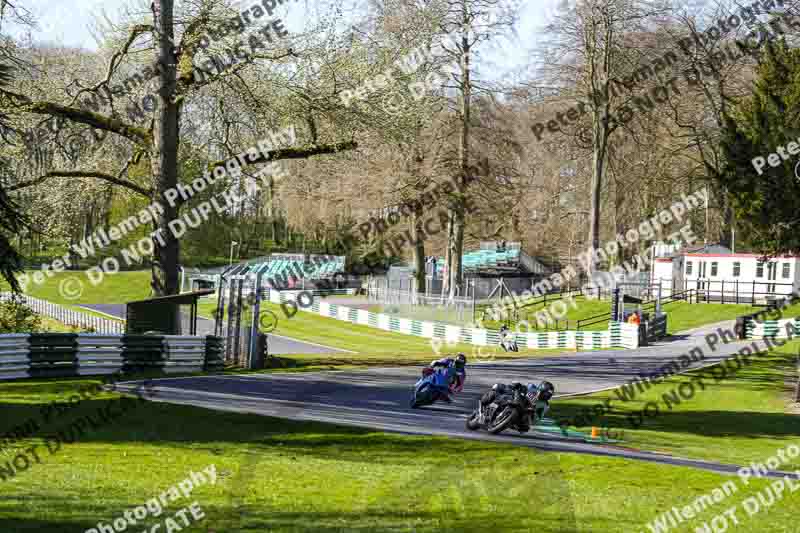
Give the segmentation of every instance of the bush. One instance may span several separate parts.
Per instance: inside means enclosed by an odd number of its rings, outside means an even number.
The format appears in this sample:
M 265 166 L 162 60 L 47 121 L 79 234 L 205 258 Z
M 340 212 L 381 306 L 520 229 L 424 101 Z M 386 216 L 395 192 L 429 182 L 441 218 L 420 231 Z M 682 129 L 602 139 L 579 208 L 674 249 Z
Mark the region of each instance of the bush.
M 0 302 L 0 333 L 26 333 L 41 330 L 41 320 L 40 316 L 36 314 L 19 299 L 15 295 L 9 300 L 4 302 Z

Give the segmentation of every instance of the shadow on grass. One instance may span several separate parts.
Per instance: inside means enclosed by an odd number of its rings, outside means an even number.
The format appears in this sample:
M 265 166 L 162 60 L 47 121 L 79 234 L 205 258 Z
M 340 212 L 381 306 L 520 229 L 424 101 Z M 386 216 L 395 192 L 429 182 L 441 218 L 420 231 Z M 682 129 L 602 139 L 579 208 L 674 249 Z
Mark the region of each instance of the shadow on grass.
M 235 531 L 256 532 L 272 531 L 276 532 L 291 531 L 297 533 L 324 533 L 361 532 L 396 533 L 400 531 L 427 532 L 453 532 L 484 533 L 488 531 L 534 531 L 544 533 L 573 533 L 578 531 L 573 524 L 567 524 L 565 520 L 559 517 L 540 516 L 531 518 L 536 511 L 520 504 L 529 513 L 527 517 L 506 513 L 501 516 L 488 512 L 480 512 L 473 508 L 471 512 L 450 509 L 443 509 L 438 512 L 427 512 L 410 509 L 405 512 L 400 511 L 394 512 L 374 510 L 355 512 L 322 512 L 316 511 L 290 512 L 278 510 L 272 511 L 256 508 L 246 508 L 241 511 L 249 515 L 250 519 L 248 523 L 235 529 Z M 525 502 L 531 506 L 534 502 Z
M 201 504 L 208 518 L 190 530 L 207 531 L 286 531 L 315 532 L 354 531 L 453 531 L 482 532 L 496 529 L 500 510 L 505 528 L 521 531 L 575 531 L 571 500 L 568 484 L 561 480 L 556 488 L 555 476 L 563 475 L 557 454 L 539 454 L 531 450 L 435 437 L 400 437 L 361 429 L 240 414 L 215 412 L 197 407 L 149 403 L 124 420 L 86 436 L 90 441 L 124 445 L 105 448 L 101 453 L 119 455 L 127 452 L 129 465 L 103 484 L 109 493 L 102 497 L 62 497 L 57 488 L 35 496 L 20 485 L 0 499 L 0 531 L 43 532 L 84 531 L 140 503 L 113 490 L 126 482 L 123 477 L 182 454 L 211 454 L 234 461 L 246 473 L 227 481 L 214 501 Z M 73 451 L 66 470 L 72 484 L 81 482 L 74 474 L 85 468 L 94 468 L 93 452 Z M 64 488 L 63 469 L 32 469 L 23 475 L 47 476 L 47 483 Z M 298 467 L 309 462 L 315 466 L 307 482 L 284 480 L 291 488 L 279 482 L 284 472 L 309 472 Z M 523 478 L 531 494 L 515 494 L 508 485 L 497 491 L 515 475 Z M 55 519 L 30 518 L 26 501 L 33 499 Z M 318 467 L 327 473 L 323 479 L 342 480 L 342 486 L 314 484 Z M 219 498 L 239 492 L 240 496 L 229 505 L 219 504 Z M 94 399 L 85 406 L 91 410 L 106 402 Z M 159 519 L 163 520 L 183 505 L 176 504 Z M 155 477 L 154 494 L 162 489 L 163 481 Z M 15 404 L 5 404 L 2 408 L 14 411 Z M 253 462 L 242 462 L 243 456 L 253 456 Z M 149 450 L 140 445 L 165 445 Z M 137 494 L 133 498 L 146 498 L 150 494 Z M 492 504 L 487 506 L 484 497 L 490 496 Z M 72 495 L 83 493 L 72 487 Z M 540 502 L 534 510 L 530 502 Z M 48 462 L 60 459 L 48 456 Z
M 800 416 L 783 412 L 764 412 L 764 406 L 778 400 L 777 405 L 782 406 L 780 399 L 789 392 L 785 377 L 794 373 L 794 353 L 776 352 L 739 369 L 717 383 L 712 377 L 709 369 L 677 376 L 642 392 L 637 389 L 635 398 L 623 402 L 614 390 L 587 397 L 557 400 L 552 405 L 550 416 L 558 420 L 566 420 L 579 427 L 587 427 L 593 425 L 628 430 L 638 429 L 657 432 L 691 434 L 712 437 L 733 436 L 755 438 L 783 437 L 800 435 Z M 580 418 L 607 398 L 611 398 L 611 412 L 582 424 Z M 651 407 L 649 412 L 655 414 L 641 418 L 636 414 L 644 410 L 649 402 L 658 404 L 658 413 Z M 704 384 L 704 390 L 695 377 L 700 377 Z
M 618 409 L 595 420 L 588 424 L 570 424 L 579 427 L 597 426 L 625 430 L 640 430 L 687 434 L 712 437 L 733 436 L 755 438 L 785 437 L 800 435 L 800 418 L 796 415 L 776 413 L 766 413 L 753 411 L 719 410 L 670 411 L 664 409 L 662 402 L 658 415 L 646 417 L 640 422 L 638 416 L 628 417 L 635 409 L 625 410 Z M 564 419 L 572 421 L 580 421 L 579 415 L 585 410 L 586 405 L 570 402 L 560 402 L 551 409 L 549 416 L 558 421 Z M 645 406 L 643 402 L 638 405 L 639 409 Z
M 54 532 L 82 532 L 92 527 L 95 527 L 97 523 L 82 525 L 73 521 L 64 520 L 60 521 L 56 520 L 49 521 L 35 518 L 27 519 L 20 519 L 0 517 L 0 531 L 17 533 L 18 532 Z

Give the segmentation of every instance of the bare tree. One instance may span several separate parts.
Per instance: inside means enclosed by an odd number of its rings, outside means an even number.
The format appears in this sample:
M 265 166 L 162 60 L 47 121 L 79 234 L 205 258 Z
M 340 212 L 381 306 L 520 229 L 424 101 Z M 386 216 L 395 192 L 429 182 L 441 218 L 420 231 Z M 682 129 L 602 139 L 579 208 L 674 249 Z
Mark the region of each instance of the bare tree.
M 632 96 L 624 94 L 624 82 L 634 76 L 643 54 L 635 38 L 647 32 L 647 24 L 666 10 L 654 4 L 637 0 L 579 0 L 575 5 L 563 4 L 559 13 L 545 31 L 553 38 L 544 51 L 546 68 L 553 84 L 574 91 L 574 97 L 582 103 L 580 109 L 588 109 L 588 118 L 578 122 L 575 137 L 577 144 L 590 148 L 592 161 L 591 166 L 588 242 L 592 251 L 600 247 L 601 198 L 608 161 L 610 139 L 623 123 L 615 117 L 629 105 Z M 555 121 L 561 127 L 562 116 Z M 595 266 L 590 261 L 589 274 Z
M 517 14 L 499 0 L 443 0 L 440 26 L 443 34 L 456 36 L 451 45 L 443 47 L 450 59 L 458 64 L 458 70 L 452 73 L 447 87 L 455 90 L 457 94 L 456 112 L 459 132 L 456 154 L 452 159 L 452 169 L 458 189 L 451 197 L 449 209 L 448 242 L 445 260 L 447 275 L 444 288 L 451 298 L 457 294 L 462 281 L 462 261 L 465 227 L 465 213 L 469 195 L 467 188 L 477 177 L 473 171 L 477 167 L 471 153 L 472 131 L 472 103 L 475 93 L 484 89 L 480 87 L 476 78 L 474 64 L 475 54 L 481 43 L 496 38 L 512 26 Z
M 161 238 L 154 238 L 154 261 L 152 287 L 155 294 L 175 294 L 179 289 L 178 269 L 179 244 L 167 225 L 178 216 L 181 203 L 169 204 L 164 194 L 178 184 L 179 167 L 178 160 L 181 115 L 189 98 L 205 86 L 240 75 L 241 71 L 256 61 L 278 62 L 296 55 L 291 48 L 273 53 L 253 53 L 249 60 L 237 64 L 222 75 L 211 77 L 194 63 L 201 50 L 205 33 L 216 28 L 232 10 L 211 1 L 203 2 L 195 13 L 186 15 L 180 40 L 176 41 L 175 0 L 154 0 L 151 6 L 151 24 L 134 24 L 119 50 L 111 57 L 105 78 L 93 86 L 81 89 L 70 104 L 66 105 L 52 101 L 32 99 L 25 95 L 6 89 L 0 89 L 0 108 L 9 113 L 32 114 L 58 118 L 70 123 L 81 124 L 122 137 L 133 145 L 131 157 L 117 174 L 87 169 L 71 170 L 53 170 L 33 180 L 16 184 L 9 190 L 17 190 L 39 184 L 54 177 L 99 179 L 124 188 L 161 203 L 163 211 L 154 225 Z M 157 74 L 156 104 L 149 126 L 139 126 L 127 121 L 116 113 L 108 115 L 74 106 L 80 96 L 86 93 L 105 96 L 113 104 L 113 98 L 109 86 L 113 77 L 122 75 L 120 64 L 133 52 L 132 47 L 139 37 L 151 35 L 155 62 L 151 67 Z M 340 142 L 274 150 L 248 164 L 257 164 L 284 159 L 298 159 L 352 149 L 357 145 L 352 141 Z M 143 184 L 126 177 L 129 170 L 143 159 L 148 160 L 152 176 L 150 184 Z

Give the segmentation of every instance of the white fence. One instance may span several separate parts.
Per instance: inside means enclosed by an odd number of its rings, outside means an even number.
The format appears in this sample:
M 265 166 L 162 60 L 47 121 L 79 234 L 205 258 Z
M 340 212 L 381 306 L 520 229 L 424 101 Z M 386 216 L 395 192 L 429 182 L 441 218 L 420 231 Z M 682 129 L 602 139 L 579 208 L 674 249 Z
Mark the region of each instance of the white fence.
M 444 323 L 410 319 L 324 302 L 315 299 L 310 307 L 300 307 L 301 310 L 352 323 L 399 333 L 439 340 L 449 344 L 462 343 L 477 346 L 495 346 L 499 344 L 499 331 L 467 327 Z M 515 332 L 514 337 L 521 348 L 536 349 L 546 349 L 563 348 L 570 349 L 635 348 L 639 346 L 639 327 L 631 324 L 615 322 L 610 322 L 606 331 L 589 331 Z M 278 303 L 296 299 L 297 291 L 283 291 L 271 290 L 266 295 L 269 302 Z
M 48 301 L 25 295 L 17 295 L 17 298 L 36 313 L 54 319 L 67 325 L 87 329 L 91 329 L 98 333 L 115 334 L 122 334 L 125 330 L 125 323 L 92 315 L 87 313 L 83 313 Z M 12 293 L 8 292 L 0 293 L 0 302 L 7 301 L 12 298 Z

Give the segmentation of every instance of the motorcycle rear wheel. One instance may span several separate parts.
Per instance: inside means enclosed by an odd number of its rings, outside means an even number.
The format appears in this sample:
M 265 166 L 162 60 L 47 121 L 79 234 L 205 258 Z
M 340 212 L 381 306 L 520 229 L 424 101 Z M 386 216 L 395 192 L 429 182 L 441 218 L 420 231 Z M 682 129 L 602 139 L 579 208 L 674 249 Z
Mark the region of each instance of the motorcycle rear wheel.
M 503 411 L 499 413 L 489 425 L 487 429 L 490 434 L 498 434 L 500 433 L 512 425 L 517 420 L 517 410 L 512 407 L 506 407 Z
M 480 418 L 479 414 L 476 409 L 466 420 L 466 428 L 470 430 L 474 431 L 480 428 Z

